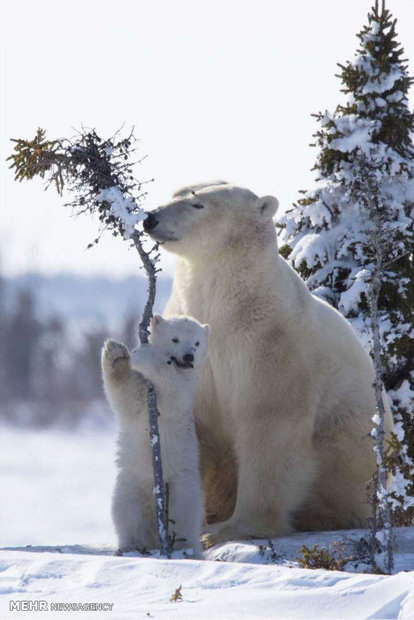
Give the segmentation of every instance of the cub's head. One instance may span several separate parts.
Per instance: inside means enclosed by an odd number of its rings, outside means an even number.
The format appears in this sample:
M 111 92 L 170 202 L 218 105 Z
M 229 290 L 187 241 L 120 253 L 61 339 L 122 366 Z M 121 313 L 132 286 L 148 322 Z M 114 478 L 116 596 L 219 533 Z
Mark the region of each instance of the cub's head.
M 256 239 L 260 247 L 270 240 L 274 242 L 276 236 L 272 219 L 276 212 L 278 205 L 277 199 L 271 196 L 258 197 L 248 189 L 218 181 L 214 183 L 187 187 L 175 193 L 172 201 L 149 213 L 144 223 L 144 229 L 168 250 L 179 255 L 190 258 L 195 256 L 212 255 L 226 249 L 246 249 L 247 244 L 254 244 Z
M 174 317 L 165 319 L 158 315 L 154 315 L 151 324 L 151 343 L 163 351 L 169 357 L 171 362 L 181 369 L 200 368 L 207 353 L 209 333 L 210 329 L 208 325 L 202 325 L 194 319 L 190 317 Z

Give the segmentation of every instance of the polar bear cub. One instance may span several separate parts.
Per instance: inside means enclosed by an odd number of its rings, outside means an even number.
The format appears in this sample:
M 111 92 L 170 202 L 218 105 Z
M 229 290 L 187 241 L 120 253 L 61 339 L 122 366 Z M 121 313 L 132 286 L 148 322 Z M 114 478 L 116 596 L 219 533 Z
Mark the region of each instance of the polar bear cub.
M 130 354 L 125 346 L 111 340 L 105 342 L 102 352 L 102 368 L 105 391 L 109 402 L 119 421 L 118 454 L 117 462 L 119 469 L 113 496 L 112 513 L 120 549 L 154 549 L 158 545 L 154 509 L 152 456 L 149 437 L 149 423 L 147 405 L 147 380 L 155 386 L 160 414 L 159 423 L 164 479 L 169 489 L 169 529 L 175 539 L 174 548 L 192 548 L 196 556 L 202 556 L 200 541 L 203 509 L 198 450 L 193 413 L 193 401 L 203 361 L 207 353 L 209 330 L 209 325 L 202 325 L 190 317 L 173 317 L 166 320 L 156 314 L 152 319 L 150 342 L 137 348 Z

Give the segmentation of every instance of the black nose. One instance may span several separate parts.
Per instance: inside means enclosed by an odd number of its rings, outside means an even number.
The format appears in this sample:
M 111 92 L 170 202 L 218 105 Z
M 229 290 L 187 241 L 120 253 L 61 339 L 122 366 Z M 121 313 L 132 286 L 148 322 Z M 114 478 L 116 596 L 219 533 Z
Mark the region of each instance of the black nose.
M 188 353 L 183 356 L 183 361 L 187 363 L 189 363 L 193 362 L 194 358 L 194 355 Z
M 150 212 L 149 214 L 148 212 L 147 218 L 144 220 L 143 227 L 145 231 L 150 231 L 154 229 L 158 223 L 158 221 L 154 213 Z

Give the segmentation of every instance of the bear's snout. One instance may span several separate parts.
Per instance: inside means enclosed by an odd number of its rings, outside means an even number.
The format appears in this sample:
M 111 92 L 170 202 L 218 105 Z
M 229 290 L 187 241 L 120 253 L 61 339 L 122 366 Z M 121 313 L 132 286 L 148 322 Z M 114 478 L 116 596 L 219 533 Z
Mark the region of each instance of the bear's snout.
M 150 212 L 149 214 L 148 212 L 147 218 L 144 220 L 143 227 L 146 232 L 153 230 L 157 225 L 158 224 L 158 220 L 154 212 Z
M 188 353 L 183 356 L 183 361 L 186 363 L 192 363 L 194 360 L 194 355 L 190 353 Z

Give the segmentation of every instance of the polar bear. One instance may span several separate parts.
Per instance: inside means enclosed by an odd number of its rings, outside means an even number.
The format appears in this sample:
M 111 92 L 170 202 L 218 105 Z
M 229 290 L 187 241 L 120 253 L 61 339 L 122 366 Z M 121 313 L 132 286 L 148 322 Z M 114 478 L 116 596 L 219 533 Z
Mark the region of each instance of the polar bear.
M 201 448 L 202 475 L 207 517 L 212 541 L 249 537 L 278 536 L 288 533 L 292 528 L 309 530 L 357 527 L 365 525 L 370 512 L 365 486 L 376 468 L 369 434 L 375 409 L 372 363 L 351 326 L 335 309 L 311 294 L 299 276 L 278 253 L 275 227 L 272 219 L 278 207 L 278 200 L 271 196 L 258 197 L 250 190 L 220 181 L 187 187 L 176 192 L 172 201 L 149 213 L 143 228 L 167 250 L 177 255 L 172 294 L 163 316 L 192 314 L 198 321 L 210 323 L 212 330 L 208 361 L 204 367 L 195 399 L 195 417 Z
M 196 558 L 202 555 L 200 540 L 203 511 L 198 449 L 193 414 L 193 400 L 202 364 L 207 352 L 209 328 L 188 317 L 170 318 L 166 320 L 156 314 L 152 319 L 150 343 L 142 345 L 130 354 L 125 346 L 111 340 L 106 341 L 102 353 L 102 368 L 105 391 L 110 404 L 118 418 L 119 426 L 118 474 L 113 497 L 112 512 L 119 542 L 119 549 L 153 549 L 157 547 L 157 534 L 155 526 L 152 456 L 148 431 L 149 423 L 147 405 L 147 381 L 152 382 L 156 391 L 160 415 L 159 423 L 164 480 L 169 485 L 169 501 L 168 514 L 172 524 L 170 528 L 175 536 L 174 549 L 192 548 Z

